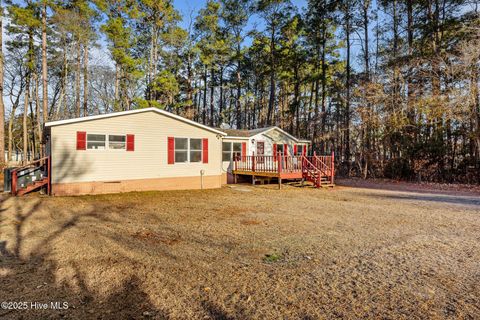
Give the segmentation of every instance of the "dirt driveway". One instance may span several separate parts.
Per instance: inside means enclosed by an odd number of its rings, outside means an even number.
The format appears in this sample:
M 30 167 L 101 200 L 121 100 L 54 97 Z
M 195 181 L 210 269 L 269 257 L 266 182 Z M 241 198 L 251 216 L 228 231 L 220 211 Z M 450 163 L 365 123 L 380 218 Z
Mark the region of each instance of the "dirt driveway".
M 0 301 L 28 303 L 26 310 L 0 309 L 0 319 L 56 319 L 60 317 L 78 319 L 280 319 L 382 318 L 390 319 L 458 318 L 473 319 L 480 316 L 480 197 L 474 194 L 458 196 L 442 193 L 400 191 L 365 188 L 337 187 L 332 190 L 302 189 L 288 186 L 279 191 L 274 186 L 238 186 L 206 191 L 129 193 L 117 195 L 55 198 L 33 196 L 22 198 L 3 198 L 0 209 Z M 50 302 L 67 302 L 68 310 L 52 310 Z

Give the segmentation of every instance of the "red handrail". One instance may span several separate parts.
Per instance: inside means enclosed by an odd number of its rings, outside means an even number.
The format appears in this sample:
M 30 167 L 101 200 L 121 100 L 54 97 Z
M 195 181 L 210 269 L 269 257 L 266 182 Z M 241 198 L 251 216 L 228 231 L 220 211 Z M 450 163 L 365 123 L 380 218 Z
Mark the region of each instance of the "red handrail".
M 51 165 L 50 156 L 47 156 L 31 162 L 21 167 L 16 168 L 11 171 L 12 176 L 11 187 L 11 194 L 15 196 L 17 193 L 18 176 L 18 172 L 32 167 L 35 164 L 40 163 L 42 164 L 38 167 L 45 166 L 46 166 L 47 172 L 48 183 L 47 184 L 47 192 L 49 196 L 51 192 Z

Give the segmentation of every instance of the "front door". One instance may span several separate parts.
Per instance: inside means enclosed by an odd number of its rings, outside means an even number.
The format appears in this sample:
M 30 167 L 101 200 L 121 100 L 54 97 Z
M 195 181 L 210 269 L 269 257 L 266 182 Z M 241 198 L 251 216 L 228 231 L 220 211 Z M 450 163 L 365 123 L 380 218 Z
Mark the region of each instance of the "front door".
M 264 161 L 264 142 L 262 141 L 258 141 L 257 144 L 257 153 L 256 153 L 258 157 L 257 156 L 257 161 L 261 163 L 265 162 Z

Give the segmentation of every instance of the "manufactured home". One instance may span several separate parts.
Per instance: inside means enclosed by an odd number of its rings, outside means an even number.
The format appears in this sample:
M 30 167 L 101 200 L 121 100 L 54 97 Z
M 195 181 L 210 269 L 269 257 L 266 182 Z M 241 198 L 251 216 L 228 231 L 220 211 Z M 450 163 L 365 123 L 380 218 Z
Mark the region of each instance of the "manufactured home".
M 239 176 L 250 178 L 254 184 L 257 177 L 277 178 L 280 186 L 282 179 L 297 179 L 312 181 L 316 186 L 333 185 L 333 154 L 330 158 L 307 155 L 310 145 L 310 141 L 297 138 L 277 127 L 273 127 L 251 130 L 231 130 L 212 128 L 156 108 L 141 109 L 45 123 L 44 138 L 46 157 L 12 170 L 10 187 L 13 195 L 20 195 L 43 188 L 51 195 L 72 195 L 113 193 L 134 191 L 220 188 L 223 184 L 236 182 Z

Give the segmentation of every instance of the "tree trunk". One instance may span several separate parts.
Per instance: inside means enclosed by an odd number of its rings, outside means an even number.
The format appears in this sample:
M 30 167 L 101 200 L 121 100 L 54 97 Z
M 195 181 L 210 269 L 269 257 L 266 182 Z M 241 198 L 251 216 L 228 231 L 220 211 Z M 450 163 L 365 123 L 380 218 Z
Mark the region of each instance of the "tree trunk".
M 3 98 L 4 84 L 4 67 L 3 44 L 3 36 L 2 38 L 3 32 L 3 8 L 1 0 L 0 1 L 0 157 L 1 155 L 0 162 L 0 167 L 3 168 L 5 161 L 5 111 Z
M 221 66 L 219 75 L 220 79 L 219 85 L 220 89 L 220 93 L 219 100 L 220 98 L 219 105 L 219 119 L 218 124 L 221 125 L 223 121 L 223 113 L 224 103 L 223 98 L 224 94 L 223 83 L 223 72 L 224 74 L 223 66 L 222 68 Z
M 295 133 L 298 138 L 300 134 L 300 89 L 299 68 L 297 64 L 294 69 L 294 96 L 295 120 L 296 118 L 295 125 Z M 293 116 L 292 118 L 292 127 L 293 125 Z
M 322 71 L 321 82 L 322 89 L 321 112 L 321 127 L 320 134 L 322 135 L 322 139 L 320 141 L 320 153 L 326 153 L 325 146 L 325 142 L 323 137 L 326 135 L 325 128 L 326 130 L 326 74 L 327 70 L 326 59 L 326 27 L 324 27 L 322 38 L 322 44 L 321 67 Z
M 38 139 L 37 140 L 39 144 L 39 149 L 41 153 L 39 157 L 43 157 L 43 149 L 41 144 L 42 138 L 42 130 L 40 105 L 39 88 L 40 84 L 40 80 L 37 74 L 34 74 L 35 84 L 35 119 L 36 123 L 37 135 Z
M 206 122 L 206 113 L 207 105 L 206 107 L 207 101 L 207 78 L 208 76 L 207 71 L 207 67 L 205 64 L 204 69 L 204 88 L 203 97 L 202 122 L 205 126 Z
M 75 115 L 77 118 L 80 117 L 81 104 L 80 97 L 80 91 L 81 85 L 80 87 L 81 79 L 80 81 L 81 73 L 81 45 L 79 40 L 77 40 L 76 49 L 76 64 L 75 85 Z
M 347 7 L 345 16 L 346 50 L 346 90 L 345 113 L 345 159 L 347 166 L 348 174 L 350 171 L 350 85 L 351 79 L 350 61 L 351 49 L 350 36 L 351 30 L 350 13 L 350 9 L 351 8 Z
M 267 114 L 267 120 L 266 118 L 267 125 L 271 125 L 272 123 L 272 115 L 274 111 L 275 97 L 275 25 L 272 25 L 272 28 L 270 40 L 270 68 L 271 66 L 270 75 L 270 94 L 268 107 Z
M 215 80 L 214 75 L 215 77 L 215 72 L 213 67 L 212 65 L 211 71 L 210 90 L 210 117 L 209 122 L 210 126 L 214 127 L 214 113 L 215 115 L 214 108 L 214 96 L 215 84 Z
M 48 82 L 47 49 L 47 5 L 46 0 L 43 0 L 42 15 L 42 86 L 43 92 L 42 96 L 43 100 L 43 123 L 46 123 L 48 120 Z
M 237 61 L 236 80 L 236 86 L 237 84 L 236 93 L 235 111 L 236 117 L 236 121 L 237 129 L 241 129 L 242 128 L 241 119 L 242 119 L 241 112 L 240 100 L 241 96 L 241 75 L 240 71 L 241 65 L 240 63 L 241 45 L 240 43 L 237 43 L 237 53 L 236 51 L 238 62 Z
M 120 86 L 120 67 L 117 62 L 115 65 L 115 75 L 114 94 L 114 103 L 113 107 L 114 111 L 119 111 L 119 102 L 120 92 L 119 94 Z
M 28 147 L 28 134 L 27 119 L 29 103 L 30 80 L 30 74 L 27 74 L 26 80 L 25 93 L 24 102 L 23 119 L 22 123 L 23 129 L 23 157 L 22 161 L 24 164 L 27 163 Z
M 83 78 L 83 116 L 87 116 L 88 114 L 88 98 L 89 94 L 88 87 L 88 61 L 89 61 L 88 57 L 89 53 L 88 46 L 86 43 L 84 46 L 84 55 Z

